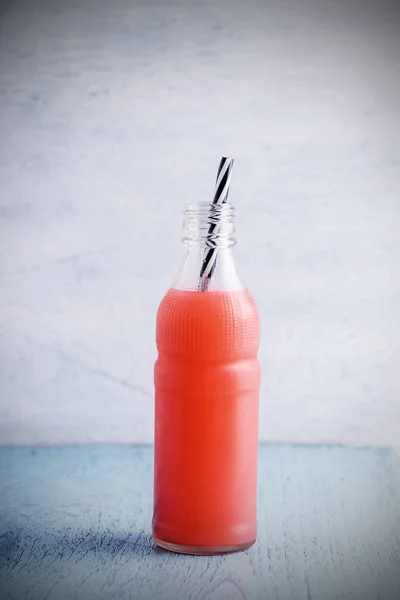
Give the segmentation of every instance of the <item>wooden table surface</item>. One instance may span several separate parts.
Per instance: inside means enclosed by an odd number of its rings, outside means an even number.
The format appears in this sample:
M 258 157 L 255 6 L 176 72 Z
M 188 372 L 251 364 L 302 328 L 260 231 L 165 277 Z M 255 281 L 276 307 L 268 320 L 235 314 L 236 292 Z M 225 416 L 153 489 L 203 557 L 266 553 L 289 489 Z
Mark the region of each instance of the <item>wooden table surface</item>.
M 220 557 L 194 557 L 171 554 L 155 548 L 150 536 L 152 491 L 152 448 L 136 446 L 88 446 L 44 449 L 20 448 L 0 448 L 0 600 L 126 599 L 201 600 L 271 599 L 278 600 L 400 600 L 400 460 L 391 449 L 354 449 L 318 446 L 264 446 L 260 448 L 259 487 L 259 540 L 248 552 Z

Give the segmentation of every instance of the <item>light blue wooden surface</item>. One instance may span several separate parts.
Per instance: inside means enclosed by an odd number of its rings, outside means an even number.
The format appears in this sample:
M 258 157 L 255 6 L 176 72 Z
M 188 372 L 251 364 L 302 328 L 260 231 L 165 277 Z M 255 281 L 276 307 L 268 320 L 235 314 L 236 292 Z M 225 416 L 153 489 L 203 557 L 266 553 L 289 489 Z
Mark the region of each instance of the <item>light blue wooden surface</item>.
M 10 600 L 117 599 L 208 600 L 265 599 L 278 600 L 400 600 L 400 462 L 394 451 L 382 449 L 348 449 L 339 447 L 263 446 L 260 450 L 259 495 L 259 541 L 248 552 L 224 557 L 195 557 L 174 555 L 154 548 L 150 534 L 152 490 L 152 447 L 126 446 L 89 446 L 45 449 L 2 448 L 0 454 L 0 598 Z

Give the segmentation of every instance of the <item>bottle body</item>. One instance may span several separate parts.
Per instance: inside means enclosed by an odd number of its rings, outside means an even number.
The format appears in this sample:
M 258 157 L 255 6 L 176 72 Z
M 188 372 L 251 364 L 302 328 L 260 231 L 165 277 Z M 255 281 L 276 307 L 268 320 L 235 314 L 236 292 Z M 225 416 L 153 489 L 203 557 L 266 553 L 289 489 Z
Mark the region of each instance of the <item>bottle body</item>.
M 249 292 L 236 283 L 232 289 L 201 291 L 171 288 L 160 304 L 157 315 L 156 337 L 158 354 L 154 369 L 155 391 L 155 448 L 153 537 L 157 544 L 166 549 L 194 554 L 209 554 L 235 551 L 250 547 L 256 538 L 258 424 L 260 368 L 257 356 L 259 344 L 259 320 L 257 308 Z

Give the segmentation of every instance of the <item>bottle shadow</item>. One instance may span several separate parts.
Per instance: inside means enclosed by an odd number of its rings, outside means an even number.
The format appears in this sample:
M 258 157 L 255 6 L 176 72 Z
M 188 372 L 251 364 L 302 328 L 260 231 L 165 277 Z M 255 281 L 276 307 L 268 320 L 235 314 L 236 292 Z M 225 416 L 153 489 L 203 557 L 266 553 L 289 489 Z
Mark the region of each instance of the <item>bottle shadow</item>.
M 23 565 L 30 568 L 34 565 L 42 565 L 51 559 L 56 564 L 79 563 L 90 558 L 103 564 L 107 562 L 118 562 L 122 559 L 124 563 L 131 558 L 139 562 L 143 559 L 159 559 L 172 556 L 172 553 L 162 549 L 156 545 L 150 533 L 145 530 L 137 531 L 116 531 L 112 529 L 88 529 L 80 528 L 73 530 L 69 528 L 57 530 L 50 528 L 40 528 L 35 531 L 29 530 L 25 531 L 21 528 L 11 527 L 7 530 L 2 530 L 0 537 L 0 567 L 12 568 Z M 178 559 L 184 555 L 173 554 Z
M 151 534 L 144 531 L 124 533 L 118 533 L 110 531 L 91 530 L 81 532 L 68 541 L 68 546 L 71 552 L 71 557 L 73 556 L 77 559 L 84 555 L 91 553 L 95 555 L 108 555 L 109 558 L 116 559 L 121 556 L 136 555 L 146 555 L 161 556 L 167 552 L 157 546 L 154 542 Z

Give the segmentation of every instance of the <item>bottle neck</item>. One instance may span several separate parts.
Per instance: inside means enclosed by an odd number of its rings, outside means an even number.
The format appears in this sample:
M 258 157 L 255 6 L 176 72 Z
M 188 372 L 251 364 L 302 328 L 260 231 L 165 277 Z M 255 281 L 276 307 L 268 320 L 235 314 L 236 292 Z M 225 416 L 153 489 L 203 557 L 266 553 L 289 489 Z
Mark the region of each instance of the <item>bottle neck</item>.
M 234 207 L 229 204 L 221 204 L 199 203 L 197 204 L 188 204 L 185 209 L 184 213 L 183 232 L 182 243 L 187 246 L 197 246 L 205 248 L 215 248 L 219 249 L 233 247 L 236 243 L 234 217 Z
M 205 203 L 187 205 L 184 214 L 183 238 L 184 256 L 180 271 L 173 285 L 174 288 L 182 290 L 203 292 L 208 291 L 231 291 L 243 288 L 236 269 L 233 253 L 233 247 L 236 243 L 234 220 L 234 209 L 232 205 L 226 204 L 220 205 Z

